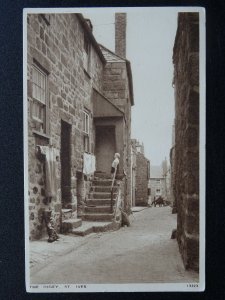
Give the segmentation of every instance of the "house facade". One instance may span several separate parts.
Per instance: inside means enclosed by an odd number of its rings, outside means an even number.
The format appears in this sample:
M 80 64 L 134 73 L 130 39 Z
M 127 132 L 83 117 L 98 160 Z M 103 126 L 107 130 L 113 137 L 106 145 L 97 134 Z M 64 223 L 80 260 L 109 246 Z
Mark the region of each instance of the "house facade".
M 173 192 L 177 209 L 177 239 L 185 267 L 197 270 L 199 269 L 199 13 L 178 13 L 178 25 L 173 52 L 174 74 L 175 104 L 175 145 L 171 155 L 173 162 Z
M 133 180 L 132 178 L 133 186 L 133 193 L 132 197 L 133 201 L 132 202 L 133 206 L 146 206 L 149 204 L 150 192 L 149 186 L 150 180 L 150 161 L 145 157 L 144 152 L 144 145 L 139 143 L 136 139 L 132 139 L 132 168 Z
M 151 166 L 151 175 L 150 179 L 151 195 L 151 201 L 152 201 L 156 198 L 160 197 L 160 196 L 166 199 L 167 193 L 167 188 L 165 176 L 163 176 L 163 170 L 162 166 Z
M 56 231 L 60 231 L 66 214 L 69 210 L 71 219 L 82 215 L 94 177 L 95 171 L 109 174 L 114 153 L 119 152 L 121 156 L 119 172 L 128 174 L 124 180 L 124 195 L 125 207 L 129 207 L 130 203 L 126 202 L 130 192 L 130 124 L 131 120 L 130 113 L 133 102 L 132 77 L 129 62 L 124 58 L 120 58 L 98 44 L 93 36 L 91 22 L 81 14 L 28 14 L 27 21 L 27 78 L 28 126 L 28 164 L 30 239 L 37 239 L 46 234 L 46 230 L 43 218 L 45 212 L 50 211 L 56 225 Z M 111 61 L 110 55 L 116 57 L 116 61 Z

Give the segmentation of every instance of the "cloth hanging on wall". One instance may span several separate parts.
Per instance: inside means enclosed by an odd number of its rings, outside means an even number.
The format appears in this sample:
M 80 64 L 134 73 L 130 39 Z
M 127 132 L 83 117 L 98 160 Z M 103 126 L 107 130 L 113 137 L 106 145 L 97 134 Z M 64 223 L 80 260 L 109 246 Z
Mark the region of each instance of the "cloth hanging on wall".
M 95 156 L 91 154 L 85 153 L 84 152 L 83 159 L 83 172 L 85 175 L 89 175 L 94 173 L 96 169 L 95 164 L 96 166 L 95 160 Z
M 45 155 L 45 169 L 46 175 L 45 193 L 46 197 L 55 197 L 57 193 L 56 170 L 57 172 L 56 159 L 59 155 L 59 150 L 50 146 L 38 146 L 41 154 Z

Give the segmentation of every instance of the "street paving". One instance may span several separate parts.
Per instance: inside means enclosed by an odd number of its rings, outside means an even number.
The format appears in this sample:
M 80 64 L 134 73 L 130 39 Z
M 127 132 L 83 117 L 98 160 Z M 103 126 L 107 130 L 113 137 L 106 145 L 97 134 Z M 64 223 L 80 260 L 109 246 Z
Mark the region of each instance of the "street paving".
M 78 283 L 171 283 L 194 282 L 198 282 L 198 274 L 193 271 L 188 271 L 184 269 L 180 254 L 178 248 L 177 241 L 171 238 L 172 229 L 176 228 L 176 215 L 171 214 L 171 207 L 151 207 L 134 213 L 130 217 L 131 223 L 131 227 L 123 227 L 117 231 L 101 233 L 94 233 L 87 237 L 65 236 L 53 244 L 49 244 L 44 241 L 31 242 L 31 283 L 36 284 L 65 283 L 69 284 Z M 45 248 L 47 251 L 43 252 Z

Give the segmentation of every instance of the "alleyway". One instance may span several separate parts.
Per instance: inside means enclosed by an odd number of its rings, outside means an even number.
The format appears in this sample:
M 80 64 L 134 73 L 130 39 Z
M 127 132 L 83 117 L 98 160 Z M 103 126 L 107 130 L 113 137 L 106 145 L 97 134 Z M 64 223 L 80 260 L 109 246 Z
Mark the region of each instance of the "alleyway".
M 58 253 L 50 263 L 46 261 L 39 264 L 39 268 L 31 268 L 31 283 L 40 284 L 47 283 L 133 283 L 194 282 L 198 281 L 198 274 L 192 271 L 185 271 L 183 267 L 176 240 L 170 240 L 172 229 L 176 227 L 176 215 L 171 215 L 171 207 L 152 207 L 133 214 L 131 227 L 126 227 L 122 228 L 118 231 L 95 234 L 85 238 L 72 236 L 66 238 L 70 240 L 67 247 L 76 239 L 79 241 L 76 247 L 66 254 Z M 54 248 L 54 243 L 47 246 Z M 63 241 L 59 241 L 55 243 L 60 243 Z M 41 243 L 47 243 L 43 241 Z

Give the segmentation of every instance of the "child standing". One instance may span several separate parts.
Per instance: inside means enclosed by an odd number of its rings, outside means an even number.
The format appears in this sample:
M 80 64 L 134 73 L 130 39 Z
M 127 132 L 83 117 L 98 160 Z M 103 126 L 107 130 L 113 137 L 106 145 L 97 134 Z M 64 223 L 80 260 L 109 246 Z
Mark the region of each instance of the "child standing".
M 119 153 L 115 153 L 113 163 L 112 161 L 111 174 L 112 179 L 114 175 L 114 173 L 118 170 L 120 155 Z

